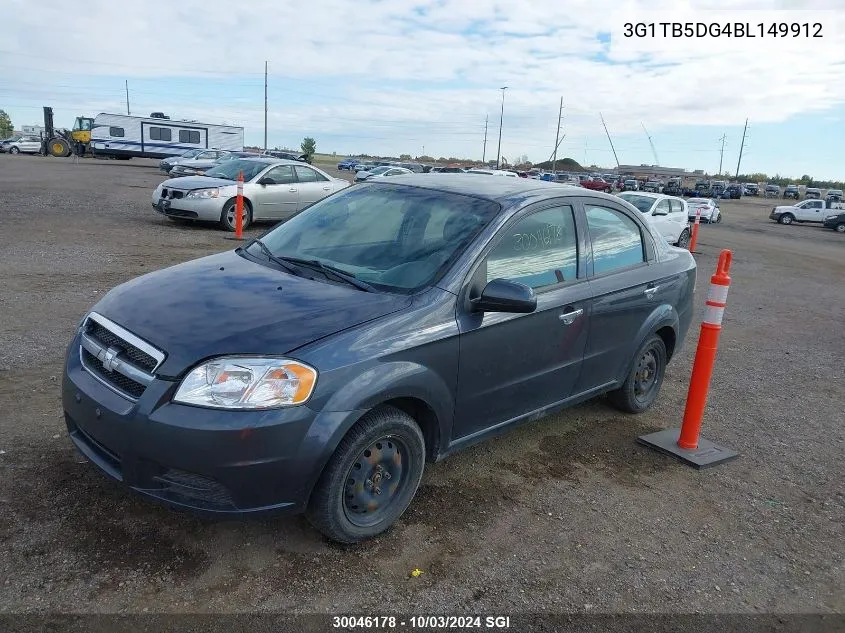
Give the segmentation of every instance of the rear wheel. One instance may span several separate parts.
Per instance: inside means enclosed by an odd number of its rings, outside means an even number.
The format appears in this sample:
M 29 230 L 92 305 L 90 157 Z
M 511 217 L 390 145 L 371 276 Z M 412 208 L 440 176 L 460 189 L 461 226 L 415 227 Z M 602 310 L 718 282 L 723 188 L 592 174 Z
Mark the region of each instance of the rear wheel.
M 781 224 L 788 225 L 792 223 L 794 219 L 793 215 L 789 213 L 785 213 L 780 217 L 779 221 Z
M 845 223 L 838 223 L 834 228 L 835 232 L 845 233 Z
M 220 224 L 223 229 L 232 232 L 236 231 L 236 222 L 235 213 L 236 201 L 233 199 L 227 202 L 221 214 Z M 242 229 L 246 229 L 250 225 L 252 217 L 252 213 L 250 205 L 244 199 L 242 225 Z
M 718 213 L 716 217 L 715 223 L 721 223 L 722 219 L 721 213 Z
M 609 393 L 608 398 L 611 404 L 622 411 L 635 414 L 643 412 L 650 408 L 656 399 L 663 381 L 667 360 L 666 348 L 664 342 L 658 335 L 654 334 L 646 340 L 636 353 L 633 366 L 621 388 Z
M 417 489 L 424 470 L 425 448 L 423 434 L 412 417 L 393 407 L 383 407 L 366 414 L 343 438 L 318 482 L 311 497 L 306 514 L 309 521 L 328 538 L 341 543 L 354 543 L 375 536 L 388 529 L 408 507 Z
M 676 245 L 681 248 L 685 248 L 685 249 L 689 247 L 690 239 L 690 234 L 688 229 L 684 229 L 680 236 Z

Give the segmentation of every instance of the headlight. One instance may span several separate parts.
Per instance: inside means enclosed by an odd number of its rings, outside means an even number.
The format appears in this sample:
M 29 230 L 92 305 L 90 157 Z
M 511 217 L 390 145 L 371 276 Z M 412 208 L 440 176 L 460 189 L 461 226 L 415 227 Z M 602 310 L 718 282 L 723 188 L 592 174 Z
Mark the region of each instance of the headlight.
M 211 188 L 207 189 L 201 189 L 188 192 L 186 196 L 188 198 L 204 199 L 213 198 L 217 198 L 219 195 L 219 188 Z
M 173 399 L 177 403 L 223 409 L 264 409 L 300 405 L 307 401 L 316 385 L 317 372 L 313 368 L 293 360 L 276 358 L 238 357 L 224 357 L 207 362 L 193 369 L 182 381 Z

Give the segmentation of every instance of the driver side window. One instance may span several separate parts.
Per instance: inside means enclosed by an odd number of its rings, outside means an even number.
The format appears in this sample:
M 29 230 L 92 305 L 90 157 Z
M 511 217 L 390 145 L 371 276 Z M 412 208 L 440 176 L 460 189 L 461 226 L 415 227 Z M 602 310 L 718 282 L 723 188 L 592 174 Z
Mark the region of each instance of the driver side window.
M 498 277 L 521 283 L 536 289 L 574 280 L 577 275 L 577 240 L 573 212 L 571 206 L 559 206 L 535 212 L 503 230 L 503 237 L 487 256 L 487 282 Z
M 270 171 L 265 174 L 263 178 L 272 179 L 274 184 L 278 185 L 283 184 L 291 184 L 297 182 L 292 167 L 289 165 L 281 165 L 271 169 Z

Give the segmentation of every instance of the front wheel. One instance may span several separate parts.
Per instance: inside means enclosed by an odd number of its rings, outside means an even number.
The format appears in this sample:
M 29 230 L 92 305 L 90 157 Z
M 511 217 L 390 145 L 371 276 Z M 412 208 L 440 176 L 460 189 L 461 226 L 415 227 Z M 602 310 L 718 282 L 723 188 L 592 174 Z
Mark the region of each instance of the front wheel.
M 687 249 L 689 247 L 690 239 L 690 234 L 688 229 L 684 229 L 679 237 L 678 242 L 677 240 L 676 246 Z
M 838 223 L 834 228 L 835 231 L 841 233 L 845 233 L 845 223 Z
M 370 412 L 357 422 L 341 441 L 314 489 L 306 513 L 308 521 L 328 538 L 341 543 L 356 543 L 384 532 L 404 513 L 416 492 L 424 470 L 425 446 L 423 435 L 413 418 L 396 408 L 385 406 Z
M 219 223 L 223 229 L 232 232 L 236 231 L 236 201 L 233 199 L 227 202 L 223 209 Z M 251 224 L 251 208 L 245 199 L 243 206 L 242 227 L 243 231 Z
M 643 343 L 636 353 L 633 365 L 623 385 L 618 389 L 609 393 L 608 398 L 611 404 L 622 411 L 635 414 L 644 412 L 652 406 L 657 397 L 664 377 L 667 360 L 666 348 L 664 342 L 658 335 L 654 334 Z
M 794 218 L 791 214 L 787 213 L 785 214 L 784 214 L 780 217 L 779 222 L 784 225 L 788 225 L 792 223 L 794 219 Z
M 12 146 L 9 151 L 11 155 L 12 154 L 15 155 L 19 154 L 20 151 L 18 147 L 14 146 Z

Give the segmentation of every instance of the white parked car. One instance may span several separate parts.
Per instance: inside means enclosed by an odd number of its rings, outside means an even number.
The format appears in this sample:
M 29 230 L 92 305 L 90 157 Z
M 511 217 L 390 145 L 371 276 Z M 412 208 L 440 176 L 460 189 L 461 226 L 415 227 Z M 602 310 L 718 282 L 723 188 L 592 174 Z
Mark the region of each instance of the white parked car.
M 719 223 L 722 219 L 721 212 L 717 200 L 708 198 L 690 198 L 686 200 L 688 208 L 689 218 L 689 222 L 694 222 L 699 209 L 700 211 L 700 221 L 707 223 Z
M 271 158 L 249 158 L 224 162 L 209 170 L 202 176 L 187 176 L 165 180 L 152 193 L 152 206 L 158 212 L 174 219 L 216 221 L 226 230 L 235 231 L 235 209 L 238 175 L 242 172 L 244 179 L 243 191 L 244 201 L 243 229 L 253 221 L 266 220 L 285 220 L 301 210 L 339 190 L 351 186 L 348 181 L 332 177 L 315 167 L 296 161 Z
M 690 233 L 688 218 L 689 214 L 687 203 L 683 198 L 654 193 L 626 191 L 619 193 L 618 197 L 631 204 L 645 215 L 651 216 L 651 220 L 665 240 L 669 243 L 686 249 L 689 245 Z
M 23 136 L 20 139 L 4 143 L 4 151 L 5 151 L 11 154 L 28 153 L 39 153 L 41 150 L 42 143 L 40 138 L 35 136 Z
M 519 177 L 519 175 L 515 172 L 507 170 L 485 169 L 481 168 L 474 168 L 466 171 L 466 173 L 488 175 L 492 175 L 512 177 Z
M 358 182 L 399 175 L 413 174 L 414 172 L 406 168 L 389 166 L 382 166 L 367 170 L 363 170 L 356 173 L 355 181 Z
M 827 217 L 831 215 L 830 209 L 845 209 L 845 203 L 826 203 L 826 201 L 818 199 L 807 199 L 794 205 L 782 206 L 777 206 L 772 209 L 769 218 L 785 225 L 795 222 L 812 222 L 823 223 Z

